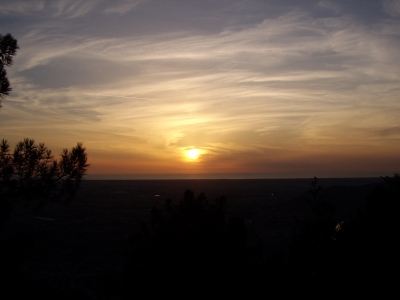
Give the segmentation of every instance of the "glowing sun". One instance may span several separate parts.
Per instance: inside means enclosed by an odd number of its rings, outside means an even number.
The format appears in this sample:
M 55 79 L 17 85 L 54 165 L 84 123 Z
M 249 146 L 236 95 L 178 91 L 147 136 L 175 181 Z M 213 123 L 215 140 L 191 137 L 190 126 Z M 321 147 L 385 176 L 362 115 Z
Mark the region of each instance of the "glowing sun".
M 186 150 L 185 154 L 188 159 L 193 160 L 197 160 L 200 154 L 201 153 L 199 149 L 193 148 L 195 149 Z

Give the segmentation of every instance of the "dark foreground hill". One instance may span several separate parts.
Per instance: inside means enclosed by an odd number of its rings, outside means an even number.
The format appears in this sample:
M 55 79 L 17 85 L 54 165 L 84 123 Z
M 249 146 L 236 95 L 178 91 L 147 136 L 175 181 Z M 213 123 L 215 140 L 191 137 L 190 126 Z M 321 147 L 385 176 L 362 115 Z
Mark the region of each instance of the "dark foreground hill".
M 292 237 L 293 228 L 296 224 L 295 217 L 299 220 L 306 220 L 311 214 L 311 206 L 303 199 L 310 196 L 307 192 L 310 188 L 311 179 L 295 179 L 291 180 L 193 180 L 129 181 L 85 181 L 75 200 L 67 206 L 59 204 L 49 205 L 39 212 L 34 212 L 28 208 L 15 207 L 6 229 L 2 234 L 3 248 L 2 260 L 6 260 L 11 284 L 21 293 L 30 294 L 40 293 L 43 299 L 74 299 L 78 298 L 93 299 L 122 299 L 126 289 L 126 280 L 124 270 L 126 262 L 126 250 L 131 238 L 143 231 L 143 223 L 149 224 L 153 205 L 162 208 L 167 198 L 177 201 L 181 200 L 185 190 L 190 189 L 197 195 L 203 191 L 210 201 L 222 195 L 226 197 L 226 217 L 235 217 L 243 220 L 248 232 L 247 243 L 253 245 L 262 242 L 262 262 L 271 264 L 274 260 L 281 259 L 287 254 Z M 361 208 L 366 198 L 381 180 L 377 179 L 323 179 L 317 182 L 323 186 L 321 194 L 328 202 L 336 207 L 335 216 L 339 218 L 352 216 Z

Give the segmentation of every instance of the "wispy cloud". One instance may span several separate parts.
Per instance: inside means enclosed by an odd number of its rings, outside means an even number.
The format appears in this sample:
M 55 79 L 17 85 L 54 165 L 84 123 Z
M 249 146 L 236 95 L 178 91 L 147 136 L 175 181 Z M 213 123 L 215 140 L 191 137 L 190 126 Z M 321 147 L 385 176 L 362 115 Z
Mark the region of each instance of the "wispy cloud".
M 97 4 L 98 2 L 94 0 L 59 0 L 57 1 L 51 1 L 50 3 L 51 7 L 55 9 L 54 17 L 63 17 L 71 19 L 82 17 L 92 10 Z
M 380 147 L 397 148 L 398 117 L 400 110 L 398 102 L 400 73 L 398 66 L 400 42 L 398 21 L 390 16 L 377 18 L 368 24 L 347 10 L 345 2 L 321 1 L 308 10 L 294 3 L 289 9 L 264 3 L 241 4 L 215 9 L 207 6 L 183 5 L 179 19 L 171 26 L 169 18 L 160 18 L 151 8 L 152 1 L 119 2 L 112 7 L 106 2 L 89 2 L 61 1 L 43 8 L 49 18 L 18 29 L 21 48 L 10 72 L 14 92 L 3 104 L 0 126 L 17 135 L 38 133 L 30 124 L 40 121 L 42 128 L 49 124 L 59 124 L 60 133 L 72 141 L 81 137 L 91 143 L 97 154 L 114 144 L 123 157 L 152 157 L 152 162 L 178 166 L 182 150 L 194 145 L 204 150 L 200 166 L 224 170 L 234 163 L 236 169 L 259 164 L 258 170 L 279 164 L 288 166 L 298 159 L 328 156 L 356 157 L 355 153 L 369 147 L 371 153 Z M 188 18 L 196 23 L 203 16 L 219 20 L 212 28 L 183 26 Z M 241 19 L 239 12 L 247 12 L 257 20 Z M 135 28 L 137 18 L 146 18 L 142 29 Z M 385 1 L 384 8 L 393 7 L 397 3 Z M 315 9 L 324 13 L 317 17 Z M 14 13 L 25 14 L 27 9 Z
M 135 1 L 124 1 L 121 3 L 114 4 L 116 3 L 114 3 L 106 8 L 105 8 L 104 12 L 107 14 L 111 13 L 124 14 L 125 14 L 133 9 L 142 2 L 147 1 L 145 0 L 137 0 Z
M 66 18 L 72 19 L 81 17 L 85 15 L 89 12 L 93 10 L 99 3 L 99 1 L 93 0 L 82 1 L 82 0 L 17 0 L 14 1 L 6 0 L 2 2 L 2 7 L 0 14 L 7 15 L 30 15 L 32 16 L 39 13 L 43 16 L 49 17 Z

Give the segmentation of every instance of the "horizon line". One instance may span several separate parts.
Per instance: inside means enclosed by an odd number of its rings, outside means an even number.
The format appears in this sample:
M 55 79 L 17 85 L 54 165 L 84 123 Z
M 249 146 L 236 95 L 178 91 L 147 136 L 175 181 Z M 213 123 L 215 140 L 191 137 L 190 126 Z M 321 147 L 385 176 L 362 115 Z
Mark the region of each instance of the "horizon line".
M 233 179 L 272 179 L 313 179 L 316 177 L 319 179 L 357 179 L 366 178 L 377 179 L 382 177 L 382 175 L 378 176 L 374 175 L 364 176 L 361 175 L 357 176 L 354 175 L 350 176 L 289 176 L 261 174 L 253 173 L 255 174 L 247 173 L 222 173 L 220 174 L 86 174 L 84 179 L 89 180 L 191 180 L 200 179 L 204 180 Z

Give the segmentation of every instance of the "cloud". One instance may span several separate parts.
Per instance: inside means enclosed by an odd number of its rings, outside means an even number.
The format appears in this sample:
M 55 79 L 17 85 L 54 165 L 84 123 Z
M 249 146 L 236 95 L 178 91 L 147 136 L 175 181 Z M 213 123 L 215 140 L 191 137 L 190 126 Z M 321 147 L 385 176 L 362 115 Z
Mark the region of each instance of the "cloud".
M 263 2 L 230 6 L 219 4 L 214 9 L 198 2 L 180 7 L 176 1 L 152 8 L 153 2 L 118 2 L 112 9 L 107 2 L 64 2 L 43 8 L 48 18 L 31 17 L 33 24 L 20 23 L 17 37 L 21 48 L 9 73 L 14 91 L 3 103 L 1 127 L 16 135 L 26 134 L 39 135 L 46 133 L 54 137 L 54 131 L 45 127 L 52 124 L 69 139 L 81 138 L 92 143 L 98 154 L 112 145 L 127 157 L 153 157 L 154 161 L 178 165 L 181 150 L 190 146 L 200 147 L 206 151 L 202 161 L 203 166 L 228 169 L 230 163 L 241 169 L 247 164 L 257 166 L 257 160 L 265 162 L 263 167 L 312 155 L 371 148 L 386 145 L 391 149 L 396 146 L 398 116 L 400 109 L 398 104 L 400 72 L 398 66 L 400 44 L 398 30 L 399 24 L 394 18 L 376 19 L 367 25 L 358 15 L 348 13 L 348 7 L 341 2 L 341 11 L 329 1 L 319 1 L 319 7 L 336 13 L 316 16 L 322 10 L 293 5 L 271 7 L 272 13 Z M 168 10 L 179 7 L 180 13 Z
M 25 1 L 9 1 L 5 0 L 7 1 L 2 1 L 1 6 L 0 14 L 5 15 L 25 15 L 30 14 L 33 12 L 38 12 L 42 11 L 45 7 L 45 1 L 43 0 L 37 1 L 39 0 Z
M 121 3 L 113 3 L 113 5 L 106 8 L 105 8 L 104 12 L 107 14 L 113 13 L 122 14 L 120 15 L 125 14 L 133 9 L 141 3 L 146 1 L 148 0 L 139 0 L 135 1 L 124 1 Z
M 317 6 L 323 9 L 324 9 L 332 11 L 337 14 L 341 12 L 341 8 L 339 4 L 337 2 L 333 2 L 328 0 L 324 0 L 319 2 L 318 2 Z
M 27 15 L 34 16 L 39 13 L 42 15 L 49 14 L 53 17 L 57 17 L 58 18 L 62 17 L 72 19 L 81 17 L 93 10 L 98 3 L 98 1 L 92 0 L 82 1 L 84 0 L 53 0 L 49 1 L 43 0 L 17 0 L 9 1 L 5 0 L 2 4 L 2 8 L 0 14 L 9 15 Z
M 323 20 L 317 24 L 303 15 L 288 14 L 276 20 L 266 20 L 258 26 L 239 32 L 224 33 L 213 36 L 178 37 L 159 41 L 154 37 L 139 40 L 107 39 L 89 40 L 82 38 L 70 37 L 45 45 L 45 52 L 33 47 L 25 55 L 30 59 L 23 68 L 35 71 L 28 76 L 39 80 L 41 76 L 34 76 L 39 65 L 46 65 L 47 78 L 43 77 L 42 83 L 50 84 L 58 77 L 51 70 L 63 69 L 63 77 L 59 80 L 67 87 L 71 85 L 108 85 L 107 90 L 112 86 L 119 86 L 123 94 L 130 94 L 129 82 L 136 82 L 140 97 L 155 99 L 170 98 L 178 91 L 192 90 L 192 94 L 200 89 L 211 106 L 214 98 L 217 103 L 231 98 L 230 110 L 234 110 L 237 102 L 238 111 L 245 111 L 249 107 L 266 106 L 261 99 L 267 97 L 272 103 L 278 99 L 285 99 L 285 103 L 290 103 L 289 96 L 296 102 L 300 96 L 309 97 L 317 92 L 325 94 L 333 93 L 354 91 L 360 84 L 360 79 L 371 84 L 378 76 L 369 76 L 367 70 L 369 65 L 371 70 L 378 71 L 374 66 L 389 51 L 380 46 L 383 38 L 378 38 L 378 33 L 371 33 L 353 24 L 351 19 Z M 390 70 L 397 73 L 389 64 L 379 76 L 380 80 L 390 76 Z M 239 99 L 252 99 L 253 106 L 247 102 L 245 110 Z M 85 69 L 78 68 L 81 64 Z M 106 75 L 101 79 L 100 74 Z
M 400 1 L 398 0 L 383 0 L 382 3 L 383 8 L 383 12 L 384 12 L 392 16 L 393 17 L 399 17 L 400 15 Z
M 61 0 L 57 1 L 51 1 L 51 7 L 54 8 L 55 12 L 53 15 L 55 17 L 64 17 L 69 19 L 73 19 L 77 18 L 82 17 L 91 11 L 97 4 L 97 2 L 93 0 Z

